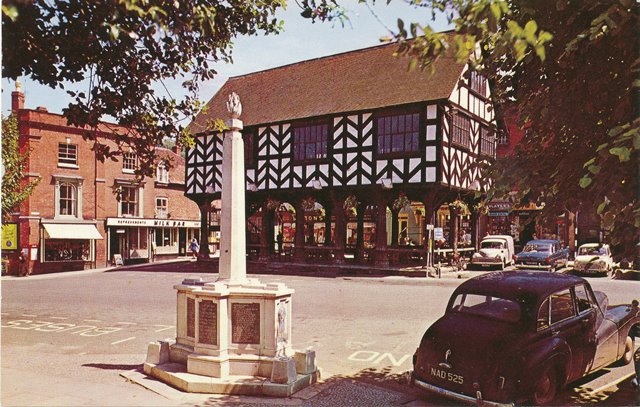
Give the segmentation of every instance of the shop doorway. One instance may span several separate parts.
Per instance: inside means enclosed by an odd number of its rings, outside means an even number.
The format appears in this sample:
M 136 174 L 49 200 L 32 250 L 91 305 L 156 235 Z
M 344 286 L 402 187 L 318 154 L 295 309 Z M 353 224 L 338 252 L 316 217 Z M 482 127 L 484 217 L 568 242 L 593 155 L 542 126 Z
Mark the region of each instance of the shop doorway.
M 179 256 L 185 256 L 186 254 L 187 240 L 187 229 L 183 228 L 179 228 L 178 231 L 178 238 Z

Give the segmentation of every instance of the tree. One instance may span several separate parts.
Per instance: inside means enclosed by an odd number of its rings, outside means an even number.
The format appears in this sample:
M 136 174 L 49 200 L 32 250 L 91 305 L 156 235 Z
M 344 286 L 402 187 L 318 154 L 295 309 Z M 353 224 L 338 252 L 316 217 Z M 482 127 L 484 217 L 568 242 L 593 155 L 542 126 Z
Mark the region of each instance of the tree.
M 608 232 L 610 241 L 626 252 L 632 251 L 640 236 L 640 119 L 638 115 L 638 71 L 640 67 L 637 47 L 640 3 L 627 0 L 410 0 L 416 7 L 429 13 L 432 19 L 438 11 L 446 14 L 454 29 L 454 44 L 451 48 L 444 33 L 436 33 L 427 25 L 398 21 L 398 30 L 390 36 L 399 42 L 398 54 L 412 56 L 410 66 L 431 69 L 434 61 L 452 51 L 461 62 L 471 58 L 471 66 L 489 79 L 498 117 L 508 112 L 518 118 L 525 134 L 512 156 L 481 164 L 489 197 L 511 198 L 520 203 L 533 201 L 544 202 L 543 217 L 553 218 L 566 210 L 599 216 Z M 331 0 L 305 1 L 310 10 L 337 3 Z M 340 18 L 340 13 L 335 13 L 328 18 Z
M 188 0 L 104 0 L 100 1 L 64 0 L 57 1 L 37 0 L 28 1 L 10 0 L 2 4 L 2 26 L 3 78 L 15 79 L 24 75 L 52 88 L 74 88 L 66 91 L 75 99 L 63 112 L 70 125 L 95 127 L 101 121 L 114 117 L 116 124 L 132 129 L 129 133 L 113 136 L 120 149 L 112 150 L 103 145 L 96 145 L 101 158 L 113 158 L 121 153 L 122 146 L 131 144 L 139 157 L 141 175 L 153 175 L 154 149 L 166 137 L 174 137 L 183 148 L 192 142 L 185 127 L 204 106 L 196 97 L 200 84 L 215 75 L 213 64 L 222 61 L 231 61 L 231 43 L 234 36 L 255 34 L 260 31 L 269 34 L 278 32 L 282 26 L 273 16 L 277 8 L 285 5 L 285 0 L 233 0 L 224 2 Z M 189 93 L 182 102 L 155 90 L 153 86 L 174 78 L 185 78 L 183 86 Z M 88 88 L 86 92 L 76 92 L 74 85 L 81 83 Z M 92 140 L 95 136 L 89 132 L 84 137 Z
M 14 115 L 7 117 L 2 117 L 2 165 L 3 171 L 2 180 L 2 224 L 11 220 L 11 214 L 19 209 L 20 204 L 30 196 L 40 179 L 38 179 L 27 182 L 24 180 L 29 152 L 20 153 L 19 136 L 17 121 Z

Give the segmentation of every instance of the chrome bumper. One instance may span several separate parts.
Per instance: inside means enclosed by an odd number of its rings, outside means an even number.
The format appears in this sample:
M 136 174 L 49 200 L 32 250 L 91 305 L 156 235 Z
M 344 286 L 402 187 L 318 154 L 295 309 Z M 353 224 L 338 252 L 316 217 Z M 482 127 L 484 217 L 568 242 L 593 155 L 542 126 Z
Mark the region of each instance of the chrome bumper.
M 538 265 L 520 264 L 516 264 L 515 267 L 519 269 L 532 269 L 549 270 L 551 266 L 546 264 L 542 265 Z
M 481 406 L 506 407 L 511 407 L 515 405 L 512 403 L 501 403 L 484 400 L 481 398 L 476 398 L 468 396 L 438 387 L 419 380 L 413 377 L 413 384 L 423 389 L 428 391 L 445 397 L 454 400 L 470 404 L 473 404 Z

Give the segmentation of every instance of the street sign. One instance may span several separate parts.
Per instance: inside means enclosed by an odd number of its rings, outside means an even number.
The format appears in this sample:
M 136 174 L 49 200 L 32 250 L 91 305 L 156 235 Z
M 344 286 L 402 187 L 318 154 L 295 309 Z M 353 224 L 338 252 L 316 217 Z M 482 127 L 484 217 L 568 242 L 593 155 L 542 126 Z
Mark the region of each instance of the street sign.
M 437 240 L 444 240 L 444 237 L 443 228 L 434 228 L 434 239 Z
M 427 224 L 426 229 L 429 230 L 434 230 L 434 225 L 432 224 Z

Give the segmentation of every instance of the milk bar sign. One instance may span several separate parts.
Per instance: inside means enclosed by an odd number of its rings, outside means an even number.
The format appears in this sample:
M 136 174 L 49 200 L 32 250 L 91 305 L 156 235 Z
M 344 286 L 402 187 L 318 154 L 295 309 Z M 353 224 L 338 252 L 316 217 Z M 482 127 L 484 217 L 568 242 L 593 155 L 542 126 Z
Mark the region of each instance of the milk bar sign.
M 200 228 L 200 221 L 171 220 L 165 219 L 145 219 L 115 218 L 107 218 L 107 226 L 129 226 L 152 227 L 163 227 Z

